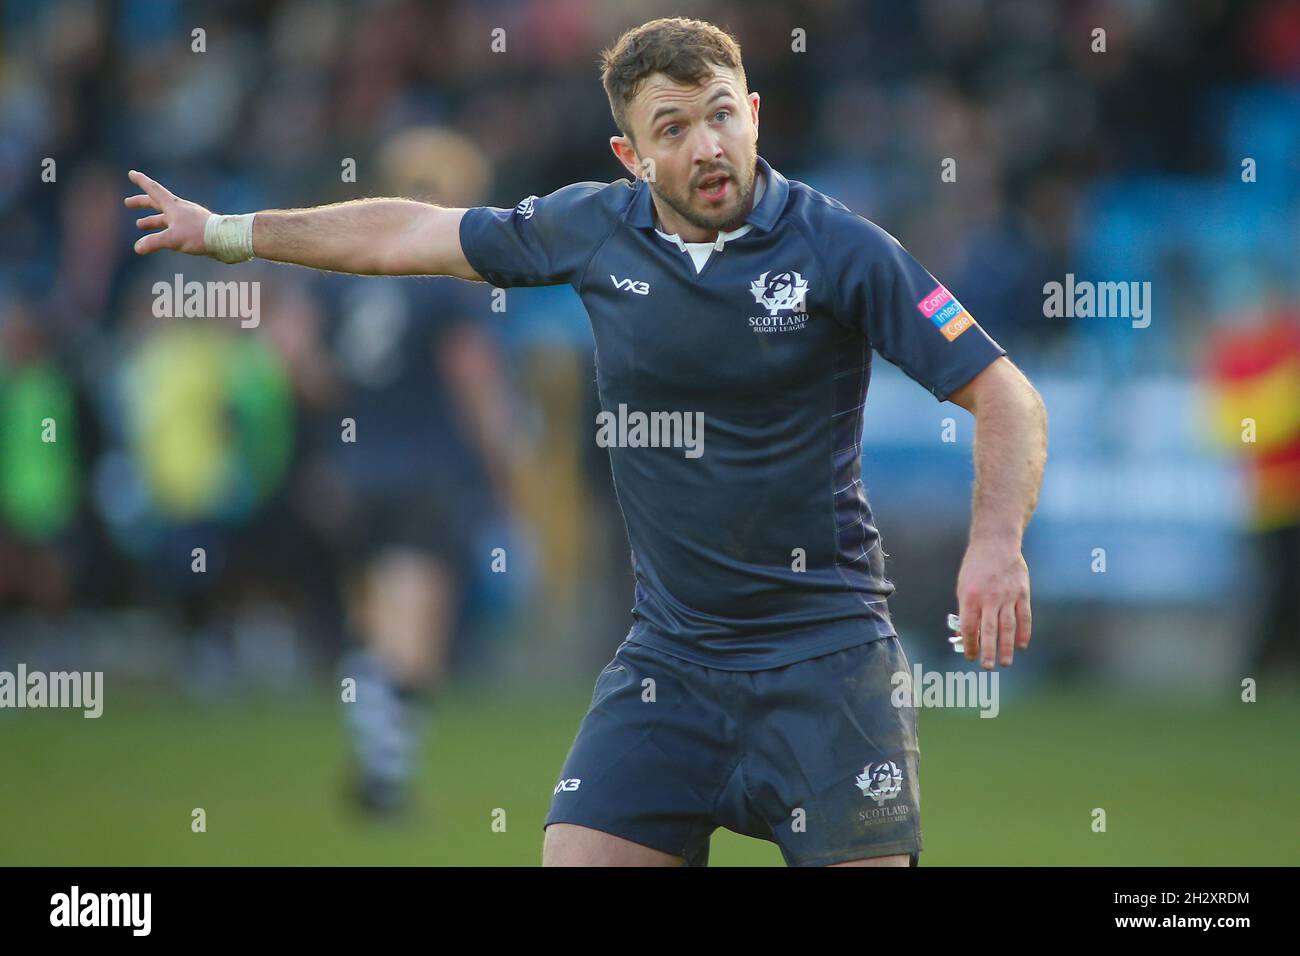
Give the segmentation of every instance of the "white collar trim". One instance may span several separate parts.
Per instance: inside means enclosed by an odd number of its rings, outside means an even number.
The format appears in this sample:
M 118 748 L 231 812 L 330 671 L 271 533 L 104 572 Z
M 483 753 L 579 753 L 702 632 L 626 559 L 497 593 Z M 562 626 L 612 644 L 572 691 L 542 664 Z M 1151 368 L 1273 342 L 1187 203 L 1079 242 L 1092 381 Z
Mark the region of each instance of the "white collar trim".
M 682 252 L 686 252 L 691 256 L 696 268 L 697 274 L 701 271 L 713 251 L 722 252 L 726 242 L 740 237 L 751 231 L 753 227 L 751 223 L 743 223 L 739 228 L 729 231 L 720 231 L 715 241 L 690 243 L 684 242 L 678 234 L 668 234 L 656 227 L 655 232 L 665 240 L 675 243 Z M 766 188 L 765 177 L 760 174 L 757 178 L 753 205 L 757 206 Z

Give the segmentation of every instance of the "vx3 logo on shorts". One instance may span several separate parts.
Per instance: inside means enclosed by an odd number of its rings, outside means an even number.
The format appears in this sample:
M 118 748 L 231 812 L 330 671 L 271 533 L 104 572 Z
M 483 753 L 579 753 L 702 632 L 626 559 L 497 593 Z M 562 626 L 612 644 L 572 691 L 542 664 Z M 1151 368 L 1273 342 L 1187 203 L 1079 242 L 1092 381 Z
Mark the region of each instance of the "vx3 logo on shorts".
M 902 788 L 902 771 L 893 761 L 887 761 L 877 764 L 868 764 L 860 775 L 856 776 L 856 784 L 865 796 L 871 797 L 877 805 L 898 796 Z
M 581 780 L 578 778 L 560 780 L 554 792 L 556 795 L 562 791 L 567 792 L 578 791 Z

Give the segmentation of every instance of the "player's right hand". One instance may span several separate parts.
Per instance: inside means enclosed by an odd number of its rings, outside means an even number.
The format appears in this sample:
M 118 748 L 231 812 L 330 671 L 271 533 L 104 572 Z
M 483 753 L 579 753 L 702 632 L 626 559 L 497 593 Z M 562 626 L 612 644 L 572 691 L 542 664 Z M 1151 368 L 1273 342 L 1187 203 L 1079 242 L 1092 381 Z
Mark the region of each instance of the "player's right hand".
M 136 225 L 143 230 L 162 229 L 143 236 L 134 243 L 134 251 L 143 256 L 164 248 L 192 255 L 203 255 L 207 252 L 204 240 L 204 230 L 211 212 L 198 204 L 177 197 L 163 186 L 139 171 L 131 170 L 128 175 L 131 181 L 145 192 L 125 198 L 126 207 L 134 209 L 156 209 L 159 213 L 138 218 Z

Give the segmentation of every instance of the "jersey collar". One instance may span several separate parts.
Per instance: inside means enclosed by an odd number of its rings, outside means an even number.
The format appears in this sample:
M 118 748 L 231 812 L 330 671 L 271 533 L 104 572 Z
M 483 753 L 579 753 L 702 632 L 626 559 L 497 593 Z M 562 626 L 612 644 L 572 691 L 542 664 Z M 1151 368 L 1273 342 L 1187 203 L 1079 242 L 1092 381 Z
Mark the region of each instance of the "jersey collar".
M 760 156 L 757 160 L 756 174 L 760 172 L 766 175 L 766 186 L 763 196 L 744 221 L 760 230 L 769 231 L 774 227 L 785 207 L 789 194 L 789 182 Z M 649 184 L 643 180 L 638 180 L 628 221 L 632 226 L 640 228 L 654 228 L 654 209 Z

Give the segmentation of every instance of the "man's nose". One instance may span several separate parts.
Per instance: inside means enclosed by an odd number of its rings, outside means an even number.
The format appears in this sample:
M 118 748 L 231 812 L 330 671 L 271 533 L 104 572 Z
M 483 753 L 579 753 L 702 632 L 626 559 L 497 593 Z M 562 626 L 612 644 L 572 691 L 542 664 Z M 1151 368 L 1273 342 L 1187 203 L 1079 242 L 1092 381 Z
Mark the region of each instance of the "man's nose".
M 720 135 L 706 124 L 696 127 L 696 134 L 693 144 L 693 162 L 698 165 L 713 162 L 722 156 L 722 141 Z

